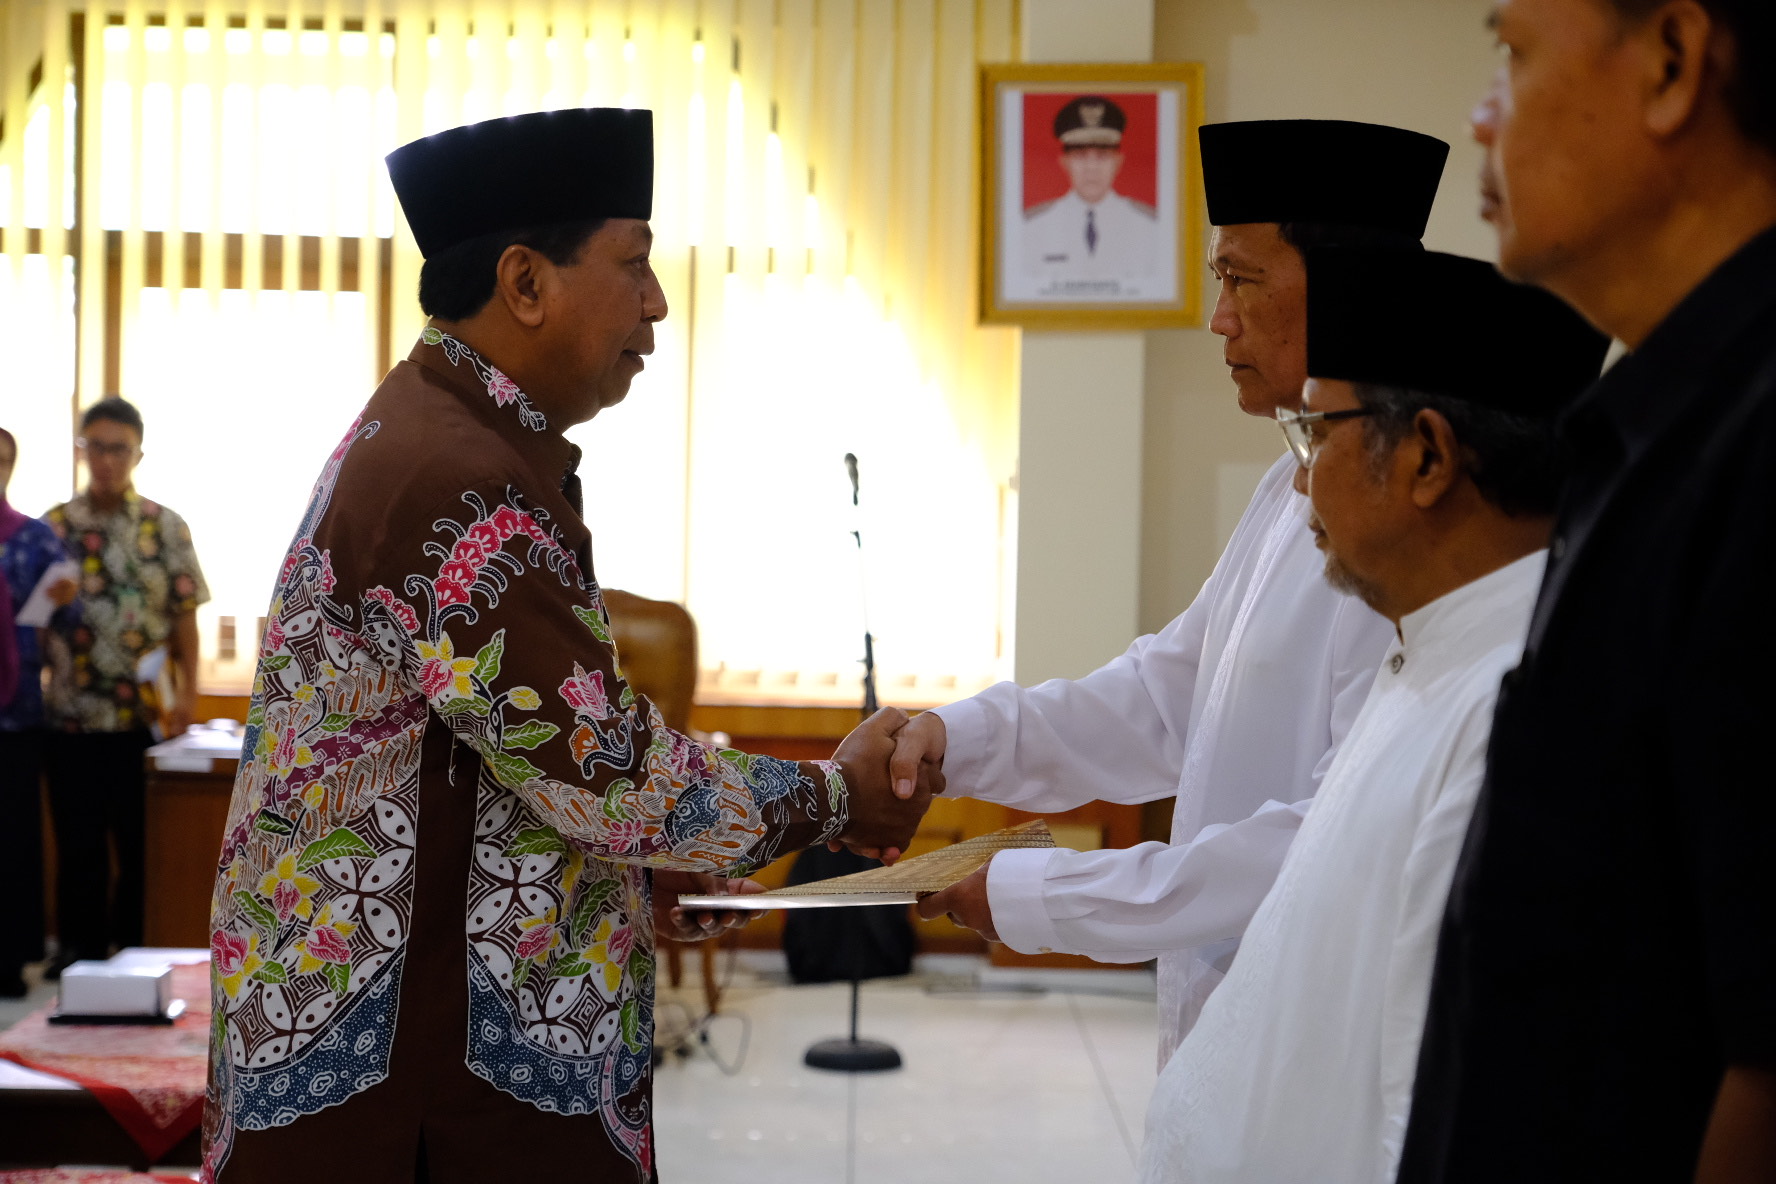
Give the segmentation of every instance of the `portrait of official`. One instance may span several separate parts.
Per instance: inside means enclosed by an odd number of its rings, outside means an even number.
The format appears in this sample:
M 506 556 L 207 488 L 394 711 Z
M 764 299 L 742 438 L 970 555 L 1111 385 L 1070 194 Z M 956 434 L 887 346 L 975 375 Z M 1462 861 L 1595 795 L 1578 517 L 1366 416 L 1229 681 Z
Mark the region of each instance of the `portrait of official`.
M 1086 94 L 1069 100 L 1054 117 L 1052 126 L 1059 162 L 1071 184 L 1063 196 L 1036 204 L 1024 212 L 1023 264 L 1026 274 L 1041 279 L 1117 281 L 1131 277 L 1153 275 L 1160 238 L 1159 214 L 1154 204 L 1118 192 L 1116 185 L 1125 163 L 1123 141 L 1129 120 L 1124 108 L 1111 98 Z
M 1184 62 L 1108 66 L 1014 65 L 983 67 L 985 122 L 982 153 L 982 320 L 1060 328 L 1152 328 L 1196 323 L 1201 298 L 1194 265 L 1203 250 L 1199 179 L 1191 158 L 1201 114 L 1201 68 Z

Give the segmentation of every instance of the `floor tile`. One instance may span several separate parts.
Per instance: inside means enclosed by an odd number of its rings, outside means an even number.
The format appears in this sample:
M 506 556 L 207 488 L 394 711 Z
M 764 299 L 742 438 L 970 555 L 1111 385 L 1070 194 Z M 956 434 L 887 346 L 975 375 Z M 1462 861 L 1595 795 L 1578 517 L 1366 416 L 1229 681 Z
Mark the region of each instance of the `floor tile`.
M 982 964 L 863 985 L 860 1034 L 893 1043 L 905 1059 L 902 1070 L 853 1076 L 810 1069 L 800 1059 L 809 1042 L 844 1033 L 850 1011 L 847 985 L 791 986 L 755 959 L 736 978 L 708 1031 L 709 1043 L 687 1058 L 669 1057 L 656 1076 L 656 1119 L 662 1178 L 669 1183 L 715 1174 L 730 1178 L 886 1184 L 910 1179 L 939 1184 L 987 1179 L 1120 1182 L 1131 1179 L 1142 1114 L 1154 1076 L 1154 1006 L 1150 974 L 1118 971 L 1102 982 L 1058 972 L 996 976 Z M 730 1077 L 716 1061 L 738 1057 L 745 1034 L 745 1059 Z M 663 998 L 663 1037 L 674 1022 L 670 993 Z

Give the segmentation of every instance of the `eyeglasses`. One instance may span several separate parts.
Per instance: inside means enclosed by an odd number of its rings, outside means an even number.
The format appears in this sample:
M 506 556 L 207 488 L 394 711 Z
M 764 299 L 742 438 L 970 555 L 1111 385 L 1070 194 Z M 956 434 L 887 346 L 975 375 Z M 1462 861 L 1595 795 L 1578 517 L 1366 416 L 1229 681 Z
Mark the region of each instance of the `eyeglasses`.
M 1275 417 L 1290 448 L 1303 468 L 1312 466 L 1318 447 L 1311 430 L 1314 424 L 1364 417 L 1373 414 L 1372 409 L 1362 408 L 1321 412 L 1300 412 L 1285 408 L 1278 408 Z
M 122 443 L 106 443 L 90 441 L 83 436 L 74 441 L 78 447 L 93 457 L 125 459 L 137 453 L 137 445 Z

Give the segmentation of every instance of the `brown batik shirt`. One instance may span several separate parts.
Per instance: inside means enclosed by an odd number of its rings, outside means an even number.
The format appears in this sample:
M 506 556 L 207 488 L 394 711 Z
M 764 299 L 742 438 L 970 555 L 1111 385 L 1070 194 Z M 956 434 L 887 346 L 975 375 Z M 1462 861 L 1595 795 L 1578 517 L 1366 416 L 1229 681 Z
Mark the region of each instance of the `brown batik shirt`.
M 508 378 L 456 339 L 432 329 L 388 376 L 325 467 L 281 569 L 268 619 L 212 907 L 214 1026 L 206 1177 L 280 1179 L 401 1179 L 417 1145 L 452 1149 L 454 1178 L 502 1179 L 550 1160 L 545 1144 L 561 1132 L 560 1165 L 595 1169 L 588 1179 L 646 1178 L 653 1172 L 649 1093 L 654 970 L 649 867 L 735 873 L 835 835 L 846 821 L 847 787 L 836 766 L 711 750 L 672 730 L 622 679 L 577 502 L 576 451 Z

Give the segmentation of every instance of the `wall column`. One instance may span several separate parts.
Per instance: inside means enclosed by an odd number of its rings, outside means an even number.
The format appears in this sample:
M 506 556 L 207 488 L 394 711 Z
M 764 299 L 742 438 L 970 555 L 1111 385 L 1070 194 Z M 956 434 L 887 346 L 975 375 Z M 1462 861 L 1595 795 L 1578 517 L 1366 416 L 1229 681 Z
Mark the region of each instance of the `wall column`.
M 1137 634 L 1140 590 L 1141 479 L 1145 336 L 1142 332 L 1067 333 L 1023 330 L 1021 344 L 1016 583 L 1013 646 L 1014 679 L 1023 684 L 1084 675 L 1120 653 Z M 1023 55 L 1026 62 L 1142 62 L 1152 60 L 1153 0 L 1023 0 Z

